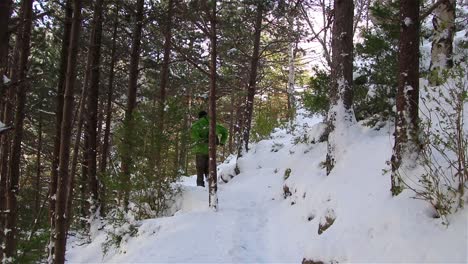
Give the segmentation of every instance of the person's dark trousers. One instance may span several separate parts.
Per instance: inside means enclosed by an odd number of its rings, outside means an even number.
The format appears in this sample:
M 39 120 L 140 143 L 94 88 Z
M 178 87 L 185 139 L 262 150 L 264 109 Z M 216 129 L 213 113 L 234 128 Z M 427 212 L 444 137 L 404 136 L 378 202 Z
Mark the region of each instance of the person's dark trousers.
M 207 154 L 196 154 L 196 160 L 197 180 L 197 186 L 203 186 L 204 188 L 205 184 L 204 179 L 209 177 L 209 155 Z

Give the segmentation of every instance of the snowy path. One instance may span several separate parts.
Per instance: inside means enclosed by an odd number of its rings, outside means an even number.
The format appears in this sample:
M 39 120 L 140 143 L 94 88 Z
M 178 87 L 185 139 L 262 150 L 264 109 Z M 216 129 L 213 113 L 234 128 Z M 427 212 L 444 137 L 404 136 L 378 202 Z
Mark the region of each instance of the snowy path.
M 143 221 L 138 235 L 121 248 L 121 253 L 112 252 L 103 257 L 101 251 L 96 248 L 97 243 L 75 248 L 68 253 L 67 258 L 71 262 L 144 262 L 236 262 L 240 263 L 251 262 L 300 262 L 302 258 L 303 246 L 298 247 L 297 244 L 288 244 L 292 239 L 285 239 L 282 246 L 281 239 L 288 235 L 288 229 L 283 227 L 287 224 L 277 220 L 277 213 L 281 210 L 273 210 L 284 201 L 279 194 L 282 187 L 282 177 L 274 172 L 274 168 L 257 169 L 258 175 L 239 175 L 227 184 L 220 184 L 218 193 L 219 197 L 219 212 L 212 212 L 207 206 L 208 193 L 206 188 L 195 187 L 195 177 L 187 178 L 184 182 L 184 197 L 181 201 L 181 210 L 171 217 Z M 102 234 L 95 240 L 104 240 L 106 235 Z

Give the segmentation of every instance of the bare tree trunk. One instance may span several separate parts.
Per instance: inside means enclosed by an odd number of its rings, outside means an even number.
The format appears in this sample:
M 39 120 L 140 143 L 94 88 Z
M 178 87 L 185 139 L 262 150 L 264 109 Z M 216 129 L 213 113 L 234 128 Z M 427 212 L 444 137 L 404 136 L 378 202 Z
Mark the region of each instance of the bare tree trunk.
M 36 160 L 36 169 L 35 190 L 34 199 L 35 203 L 34 210 L 34 215 L 39 215 L 41 204 L 40 198 L 41 196 L 41 175 L 42 171 L 41 167 L 42 167 L 41 161 L 42 143 L 42 116 L 39 112 L 38 137 L 37 149 Z
M 218 207 L 217 188 L 217 175 L 216 152 L 216 82 L 217 52 L 216 19 L 216 0 L 209 2 L 206 7 L 211 7 L 211 12 L 208 8 L 207 12 L 210 18 L 210 30 L 211 28 L 210 37 L 211 50 L 210 73 L 210 82 L 209 105 L 209 114 L 210 118 L 209 127 L 209 193 L 209 207 L 216 211 Z
M 121 185 L 123 188 L 123 193 L 121 192 L 119 197 L 125 208 L 127 208 L 129 200 L 131 167 L 133 162 L 131 157 L 133 148 L 131 140 L 131 136 L 134 128 L 133 119 L 133 112 L 136 106 L 136 98 L 138 75 L 139 70 L 138 69 L 140 53 L 141 39 L 143 24 L 144 0 L 138 0 L 137 5 L 136 22 L 134 26 L 131 56 L 131 60 L 129 68 L 129 82 L 127 100 L 127 105 L 125 113 L 125 118 L 124 122 L 125 128 L 123 143 L 125 150 L 121 155 L 122 159 L 121 171 L 122 171 Z
M 13 117 L 13 111 L 14 92 L 12 88 L 4 86 L 4 76 L 7 72 L 8 66 L 9 38 L 8 27 L 10 16 L 12 0 L 0 1 L 0 94 L 2 97 L 2 113 L 1 117 L 4 124 L 10 127 Z M 0 156 L 0 225 L 0 263 L 2 263 L 4 252 L 4 247 L 5 233 L 4 235 L 6 216 L 6 202 L 7 198 L 6 194 L 7 186 L 8 164 L 10 153 L 11 138 L 10 133 L 5 133 L 0 136 L 1 141 Z
M 64 263 L 65 259 L 65 254 L 67 234 L 67 226 L 68 220 L 65 219 L 66 209 L 68 199 L 72 199 L 74 197 L 68 197 L 68 184 L 70 180 L 69 169 L 70 148 L 72 129 L 72 122 L 71 118 L 73 114 L 74 92 L 76 77 L 76 72 L 78 49 L 78 41 L 80 36 L 81 26 L 81 14 L 82 0 L 73 0 L 73 20 L 71 28 L 71 34 L 68 57 L 66 81 L 64 98 L 63 117 L 61 128 L 61 134 L 60 155 L 58 181 L 57 188 L 56 211 L 56 221 L 55 230 L 56 234 L 55 247 L 55 253 L 48 258 L 55 263 Z
M 19 77 L 20 83 L 17 88 L 16 95 L 16 106 L 14 126 L 14 135 L 11 153 L 11 158 L 9 162 L 9 168 L 7 180 L 7 188 L 6 193 L 7 201 L 6 205 L 8 212 L 6 216 L 5 230 L 8 230 L 5 235 L 5 248 L 3 261 L 9 262 L 13 262 L 16 255 L 17 231 L 17 218 L 18 212 L 17 201 L 17 197 L 19 189 L 20 167 L 22 149 L 21 145 L 24 131 L 23 124 L 25 116 L 25 108 L 27 91 L 29 87 L 29 81 L 27 80 L 28 66 L 28 60 L 30 52 L 30 44 L 32 25 L 32 13 L 33 0 L 22 0 L 23 18 L 23 27 L 21 37 L 22 41 L 21 45 L 19 65 Z
M 296 41 L 289 43 L 289 57 L 288 82 L 288 86 L 287 90 L 288 96 L 288 114 L 290 119 L 292 119 L 294 115 L 293 110 L 295 109 L 295 105 L 296 105 L 294 96 L 295 90 L 295 69 L 296 49 Z M 292 26 L 291 26 L 290 30 L 293 30 Z
M 189 127 L 190 129 L 190 121 L 189 116 L 191 104 L 191 89 L 189 86 L 186 91 L 185 97 L 185 101 L 186 113 L 184 116 L 182 123 L 182 128 L 181 143 L 179 155 L 180 155 L 178 169 L 179 167 L 179 171 L 183 172 L 185 175 L 187 172 L 187 157 L 189 141 L 190 132 Z
M 77 131 L 75 137 L 75 142 L 73 147 L 72 158 L 70 173 L 70 181 L 68 182 L 67 193 L 67 197 L 73 197 L 74 186 L 76 179 L 76 172 L 78 161 L 79 151 L 82 134 L 83 125 L 85 117 L 84 118 L 85 112 L 85 107 L 88 94 L 86 85 L 84 85 L 81 92 L 81 98 L 78 113 L 78 117 Z M 66 212 L 67 226 L 67 230 L 71 224 L 73 209 L 72 211 L 73 199 L 68 199 L 67 202 Z M 86 182 L 81 182 L 80 186 L 85 187 Z M 87 216 L 84 213 L 83 217 Z
M 236 98 L 236 94 L 234 89 L 231 90 L 230 100 L 231 98 L 230 113 L 229 132 L 228 144 L 229 154 L 232 154 L 233 152 L 233 133 L 235 122 L 234 115 L 234 111 Z
M 51 176 L 49 186 L 49 192 L 48 196 L 49 202 L 50 239 L 49 243 L 48 252 L 49 257 L 54 255 L 55 234 L 55 207 L 58 176 L 58 170 L 60 150 L 61 134 L 61 126 L 63 113 L 64 95 L 65 82 L 67 69 L 70 38 L 73 9 L 72 8 L 72 0 L 67 0 L 65 6 L 64 33 L 62 39 L 61 56 L 59 70 L 59 75 L 57 88 L 56 111 L 55 109 L 56 119 L 55 128 L 54 147 L 52 157 L 52 161 Z
M 171 47 L 172 27 L 173 5 L 173 0 L 168 0 L 168 8 L 165 21 L 163 35 L 164 33 L 164 51 L 162 69 L 161 73 L 160 90 L 159 103 L 158 116 L 157 133 L 159 133 L 159 138 L 156 145 L 156 151 L 155 164 L 158 171 L 161 172 L 161 151 L 164 133 L 164 125 L 166 98 L 166 92 L 169 75 L 170 57 Z
M 401 0 L 400 5 L 400 34 L 398 59 L 399 69 L 398 88 L 396 100 L 396 113 L 393 154 L 391 160 L 392 167 L 391 180 L 391 191 L 393 195 L 397 195 L 401 190 L 399 171 L 403 160 L 410 158 L 411 154 L 419 152 L 418 133 L 418 115 L 419 107 L 418 108 L 419 95 L 419 0 Z
M 9 40 L 9 35 L 8 28 L 10 17 L 11 8 L 12 0 L 4 0 L 0 2 L 0 88 L 2 91 L 0 91 L 3 95 L 3 77 L 6 74 L 8 65 Z
M 82 155 L 81 160 L 80 189 L 80 220 L 81 218 L 80 224 L 83 229 L 87 229 L 87 217 L 89 212 L 88 193 L 89 193 L 88 186 L 89 179 L 87 162 L 88 158 L 88 154 L 86 150 L 88 149 L 89 144 L 88 135 L 85 133 L 83 133 L 83 143 L 81 155 Z
M 329 96 L 330 100 L 330 108 L 328 114 L 327 124 L 328 142 L 327 146 L 326 167 L 327 175 L 330 173 L 339 158 L 336 154 L 337 142 L 346 137 L 346 130 L 356 121 L 352 107 L 353 101 L 352 78 L 353 64 L 353 14 L 354 10 L 353 1 L 334 0 L 334 10 L 335 18 L 332 31 L 332 60 L 331 77 L 330 92 Z
M 262 29 L 263 11 L 264 7 L 262 2 L 260 0 L 257 5 L 257 11 L 255 21 L 254 45 L 253 50 L 253 56 L 252 54 L 250 73 L 247 91 L 246 121 L 246 125 L 243 132 L 243 139 L 245 147 L 245 151 L 249 150 L 248 148 L 251 126 L 253 115 L 253 111 L 254 99 L 256 91 L 257 79 L 258 65 L 260 57 L 259 51 L 260 49 L 260 40 Z
M 111 58 L 109 74 L 108 87 L 107 95 L 106 116 L 104 136 L 102 146 L 102 152 L 100 166 L 100 171 L 101 177 L 106 173 L 109 148 L 109 143 L 110 133 L 112 114 L 112 102 L 114 87 L 114 77 L 115 73 L 114 71 L 116 60 L 116 51 L 117 33 L 119 22 L 118 17 L 119 5 L 117 4 L 116 8 L 113 28 L 111 54 Z M 104 185 L 101 191 L 101 212 L 104 213 L 105 211 L 105 196 L 106 194 Z
M 431 75 L 429 79 L 431 85 L 439 85 L 443 83 L 445 78 L 441 76 L 444 69 L 451 68 L 453 64 L 452 56 L 453 52 L 453 40 L 455 32 L 455 18 L 456 0 L 446 0 L 439 5 L 435 10 L 432 22 L 434 30 L 433 33 L 433 37 L 431 53 L 431 61 L 430 65 Z
M 90 87 L 87 102 L 87 135 L 88 139 L 87 158 L 89 189 L 91 195 L 90 200 L 90 213 L 92 218 L 98 211 L 100 206 L 99 189 L 99 181 L 97 177 L 97 120 L 98 110 L 99 88 L 100 67 L 101 51 L 103 0 L 95 1 L 94 9 L 93 28 L 91 36 L 90 47 L 89 51 L 91 55 Z

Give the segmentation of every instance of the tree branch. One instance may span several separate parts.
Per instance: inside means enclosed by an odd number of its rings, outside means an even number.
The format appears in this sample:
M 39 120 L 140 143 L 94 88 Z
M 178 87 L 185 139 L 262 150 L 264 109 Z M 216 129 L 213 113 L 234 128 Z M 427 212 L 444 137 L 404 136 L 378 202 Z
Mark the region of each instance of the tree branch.
M 439 0 L 430 7 L 420 15 L 420 21 L 422 21 L 430 15 L 437 7 L 443 3 L 447 2 L 447 0 Z

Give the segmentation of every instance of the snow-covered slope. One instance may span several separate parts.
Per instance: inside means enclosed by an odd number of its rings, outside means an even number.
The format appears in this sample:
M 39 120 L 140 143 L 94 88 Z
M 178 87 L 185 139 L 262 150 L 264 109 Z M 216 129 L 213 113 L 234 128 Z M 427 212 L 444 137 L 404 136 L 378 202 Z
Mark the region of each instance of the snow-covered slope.
M 434 219 L 430 206 L 423 201 L 412 199 L 413 194 L 408 190 L 396 197 L 390 195 L 390 176 L 382 173 L 391 154 L 392 141 L 391 128 L 387 127 L 377 131 L 357 125 L 351 131 L 354 141 L 343 148 L 342 158 L 330 176 L 326 176 L 319 164 L 325 159 L 326 143 L 316 143 L 323 127 L 316 118 L 307 118 L 301 112 L 294 130 L 279 129 L 273 133 L 271 139 L 262 141 L 252 147 L 251 151 L 238 161 L 242 172 L 226 184 L 219 184 L 219 212 L 209 210 L 207 189 L 195 186 L 195 177 L 187 177 L 182 183 L 183 193 L 176 205 L 178 210 L 174 216 L 142 221 L 137 235 L 124 242 L 119 249 L 112 249 L 103 257 L 101 245 L 106 236 L 104 232 L 97 234 L 92 243 L 79 246 L 77 241 L 71 241 L 68 246 L 67 258 L 70 263 L 109 262 L 142 263 L 173 262 L 224 263 L 228 262 L 299 263 L 304 257 L 318 261 L 359 262 L 467 262 L 468 220 L 465 210 L 450 217 L 450 225 L 444 225 L 440 219 Z M 228 175 L 236 162 L 232 158 L 220 167 L 220 174 Z M 332 226 L 319 235 L 319 224 L 326 222 L 326 218 L 336 218 Z M 288 187 L 290 194 L 285 196 L 284 186 Z M 286 171 L 290 171 L 288 179 L 284 180 Z

